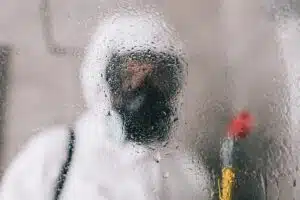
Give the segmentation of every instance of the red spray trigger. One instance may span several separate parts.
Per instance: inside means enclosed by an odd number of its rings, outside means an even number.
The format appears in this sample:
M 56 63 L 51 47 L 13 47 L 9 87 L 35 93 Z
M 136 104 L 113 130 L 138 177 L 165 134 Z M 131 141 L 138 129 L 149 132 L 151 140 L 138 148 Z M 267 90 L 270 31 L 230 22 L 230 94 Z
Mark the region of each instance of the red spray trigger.
M 249 134 L 251 129 L 253 126 L 253 118 L 250 114 L 250 113 L 246 111 L 243 111 L 240 113 L 233 119 L 229 125 L 228 132 L 228 136 L 234 138 L 244 138 Z

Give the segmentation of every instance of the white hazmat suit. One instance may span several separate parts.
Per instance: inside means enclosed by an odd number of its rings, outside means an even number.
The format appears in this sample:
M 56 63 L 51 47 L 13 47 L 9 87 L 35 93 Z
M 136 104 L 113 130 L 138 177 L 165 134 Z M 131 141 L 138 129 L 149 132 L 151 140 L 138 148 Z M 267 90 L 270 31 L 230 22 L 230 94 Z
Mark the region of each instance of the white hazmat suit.
M 180 128 L 184 120 L 181 116 L 181 106 L 184 87 L 185 69 L 184 56 L 181 43 L 160 17 L 147 14 L 134 15 L 130 14 L 114 15 L 111 19 L 102 21 L 100 26 L 93 37 L 87 51 L 81 70 L 81 78 L 88 109 L 72 126 L 75 136 L 72 157 L 61 192 L 60 199 L 69 200 L 144 200 L 209 199 L 209 175 L 197 160 L 192 158 L 181 146 L 179 141 L 175 141 L 176 136 L 185 133 Z M 69 156 L 68 147 L 70 137 L 68 126 L 57 126 L 36 135 L 32 139 L 17 156 L 7 169 L 2 181 L 0 200 L 49 200 L 54 199 L 57 180 L 64 164 Z M 126 82 L 126 66 L 132 67 L 131 78 Z M 139 66 L 143 67 L 147 72 L 139 73 Z M 161 98 L 164 102 L 162 106 L 157 102 Z M 168 62 L 167 57 L 172 57 L 174 61 Z M 147 94 L 148 90 L 152 92 L 152 96 Z M 136 56 L 143 57 L 141 62 Z M 141 114 L 137 118 L 134 113 Z M 146 111 L 140 111 L 145 107 Z M 176 64 L 178 69 L 174 70 Z

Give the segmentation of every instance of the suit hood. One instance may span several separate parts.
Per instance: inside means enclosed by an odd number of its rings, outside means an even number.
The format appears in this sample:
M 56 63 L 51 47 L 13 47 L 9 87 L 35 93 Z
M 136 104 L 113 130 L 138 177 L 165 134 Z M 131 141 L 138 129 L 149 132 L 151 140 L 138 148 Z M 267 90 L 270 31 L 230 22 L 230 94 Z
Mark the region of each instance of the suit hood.
M 177 57 L 183 69 L 182 78 L 181 76 L 182 87 L 177 94 L 175 105 L 178 116 L 176 118 L 181 119 L 181 108 L 183 98 L 184 84 L 186 77 L 186 71 L 185 54 L 183 48 L 183 44 L 172 27 L 166 23 L 161 16 L 141 12 L 134 14 L 117 14 L 103 20 L 102 20 L 95 33 L 92 37 L 82 64 L 80 77 L 82 83 L 83 93 L 88 109 L 93 111 L 99 115 L 103 116 L 108 115 L 114 115 L 114 110 L 112 104 L 112 97 L 106 77 L 106 69 L 110 61 L 114 54 L 122 55 L 127 53 L 149 51 L 157 53 L 171 54 Z M 121 118 L 115 115 L 119 119 L 114 120 L 122 124 Z

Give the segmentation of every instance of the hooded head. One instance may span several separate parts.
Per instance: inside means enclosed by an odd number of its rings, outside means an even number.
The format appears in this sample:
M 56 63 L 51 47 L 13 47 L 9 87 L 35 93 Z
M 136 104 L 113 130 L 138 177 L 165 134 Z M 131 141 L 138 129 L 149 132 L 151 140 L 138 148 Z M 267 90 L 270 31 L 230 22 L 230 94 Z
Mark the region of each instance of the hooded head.
M 181 104 L 186 68 L 183 58 L 182 44 L 177 38 L 171 28 L 160 17 L 143 13 L 133 14 L 116 15 L 107 20 L 104 20 L 94 35 L 88 49 L 87 54 L 83 63 L 81 74 L 84 95 L 89 109 L 93 110 L 99 116 L 105 116 L 115 122 L 115 127 L 120 127 L 124 139 L 126 140 L 144 144 L 163 141 L 169 138 L 181 118 L 179 106 Z

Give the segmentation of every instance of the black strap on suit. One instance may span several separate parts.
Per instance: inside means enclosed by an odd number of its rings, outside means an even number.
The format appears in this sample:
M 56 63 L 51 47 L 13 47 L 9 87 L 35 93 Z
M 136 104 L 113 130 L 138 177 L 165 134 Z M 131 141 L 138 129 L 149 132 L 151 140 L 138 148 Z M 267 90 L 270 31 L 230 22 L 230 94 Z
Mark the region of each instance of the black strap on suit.
M 60 173 L 58 177 L 54 192 L 54 196 L 53 200 L 59 200 L 62 191 L 66 180 L 69 169 L 72 159 L 74 151 L 75 141 L 75 134 L 73 128 L 69 128 L 69 139 L 67 151 L 68 151 L 67 157 L 61 168 Z

